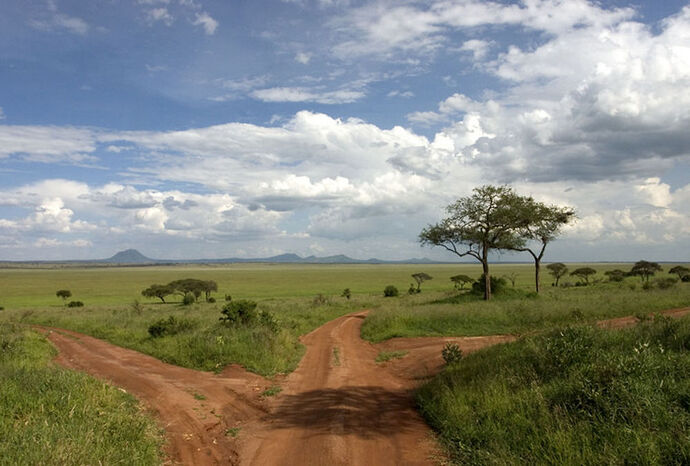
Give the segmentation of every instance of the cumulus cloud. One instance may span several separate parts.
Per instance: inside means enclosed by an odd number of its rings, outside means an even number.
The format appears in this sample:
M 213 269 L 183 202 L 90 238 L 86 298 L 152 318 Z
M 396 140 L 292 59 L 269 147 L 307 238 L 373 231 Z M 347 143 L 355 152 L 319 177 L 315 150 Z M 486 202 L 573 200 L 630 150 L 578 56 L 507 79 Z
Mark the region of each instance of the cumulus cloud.
M 173 17 L 170 13 L 167 8 L 163 7 L 159 7 L 147 11 L 146 16 L 148 22 L 151 23 L 162 22 L 167 26 L 171 26 L 174 21 Z
M 80 18 L 61 13 L 58 9 L 57 5 L 54 1 L 50 0 L 47 3 L 47 9 L 43 14 L 41 18 L 36 18 L 29 21 L 29 25 L 35 29 L 46 32 L 60 32 L 62 31 L 83 36 L 89 32 L 90 28 L 87 22 Z

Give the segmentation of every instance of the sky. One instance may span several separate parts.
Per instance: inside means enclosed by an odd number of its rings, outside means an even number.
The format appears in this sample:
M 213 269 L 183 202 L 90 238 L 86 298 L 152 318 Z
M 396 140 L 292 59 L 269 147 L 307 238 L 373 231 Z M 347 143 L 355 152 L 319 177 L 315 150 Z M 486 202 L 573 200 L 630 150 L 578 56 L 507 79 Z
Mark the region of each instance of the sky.
M 4 0 L 0 6 L 0 260 L 102 259 L 130 247 L 150 257 L 171 259 L 265 257 L 283 253 L 324 256 L 342 253 L 355 258 L 454 260 L 445 250 L 419 246 L 418 232 L 445 216 L 445 206 L 484 184 L 506 184 L 541 201 L 574 208 L 578 217 L 547 250 L 545 261 L 690 261 L 690 3 L 683 1 L 491 0 L 226 0 Z M 529 256 L 505 253 L 495 258 L 508 261 L 530 260 Z

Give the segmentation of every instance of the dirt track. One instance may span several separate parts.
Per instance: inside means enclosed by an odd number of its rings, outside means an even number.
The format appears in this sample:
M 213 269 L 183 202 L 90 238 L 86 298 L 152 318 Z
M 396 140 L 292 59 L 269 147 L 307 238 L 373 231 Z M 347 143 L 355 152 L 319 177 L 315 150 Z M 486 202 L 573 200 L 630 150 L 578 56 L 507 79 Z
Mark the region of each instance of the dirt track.
M 154 358 L 77 333 L 47 328 L 49 338 L 59 350 L 58 363 L 107 380 L 131 393 L 157 414 L 166 430 L 168 442 L 167 450 L 172 462 L 187 464 L 305 465 L 401 465 L 434 464 L 440 455 L 428 427 L 414 409 L 412 389 L 422 381 L 438 372 L 442 366 L 441 349 L 447 342 L 456 342 L 465 353 L 495 344 L 513 340 L 512 336 L 499 336 L 448 338 L 398 338 L 376 345 L 360 340 L 360 327 L 367 312 L 359 312 L 335 319 L 301 338 L 308 349 L 297 369 L 281 383 L 283 390 L 277 397 L 262 399 L 259 394 L 273 383 L 236 367 L 227 368 L 220 376 L 165 364 Z M 377 365 L 375 358 L 380 351 L 409 351 L 402 359 Z M 600 326 L 616 328 L 635 324 L 636 318 L 622 318 L 599 322 Z M 669 311 L 669 315 L 678 316 L 690 313 L 690 308 Z M 237 438 L 225 434 L 233 426 L 241 429 Z

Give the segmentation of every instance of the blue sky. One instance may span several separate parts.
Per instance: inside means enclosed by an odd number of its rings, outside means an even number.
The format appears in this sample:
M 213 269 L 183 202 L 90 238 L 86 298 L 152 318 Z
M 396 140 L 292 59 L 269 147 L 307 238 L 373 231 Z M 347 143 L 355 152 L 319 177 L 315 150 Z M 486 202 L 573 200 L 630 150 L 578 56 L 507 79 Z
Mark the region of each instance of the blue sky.
M 415 239 L 422 227 L 441 218 L 444 206 L 479 185 L 505 183 L 540 200 L 575 207 L 579 218 L 547 252 L 547 260 L 690 260 L 690 37 L 690 7 L 687 2 L 552 0 L 497 1 L 459 0 L 418 1 L 294 0 L 214 1 L 196 0 L 5 1 L 0 10 L 0 259 L 101 258 L 131 246 L 154 258 L 257 257 L 287 252 L 392 259 L 424 256 L 450 260 L 443 251 L 420 248 Z

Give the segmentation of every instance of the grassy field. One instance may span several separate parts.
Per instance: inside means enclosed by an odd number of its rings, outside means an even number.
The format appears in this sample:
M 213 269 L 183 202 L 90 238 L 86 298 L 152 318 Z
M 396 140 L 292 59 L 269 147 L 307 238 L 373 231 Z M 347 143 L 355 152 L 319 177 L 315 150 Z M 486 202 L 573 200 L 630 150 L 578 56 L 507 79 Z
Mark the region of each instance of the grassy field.
M 690 317 L 677 321 L 663 318 L 623 331 L 607 331 L 585 326 L 569 326 L 557 331 L 490 348 L 471 355 L 450 367 L 419 391 L 418 402 L 423 415 L 437 431 L 455 463 L 480 465 L 539 464 L 690 464 Z
M 161 460 L 162 434 L 151 418 L 141 413 L 137 403 L 131 396 L 83 374 L 56 367 L 49 361 L 56 351 L 42 336 L 19 325 L 0 323 L 0 465 L 67 464 L 121 464 L 125 465 L 158 464 Z

